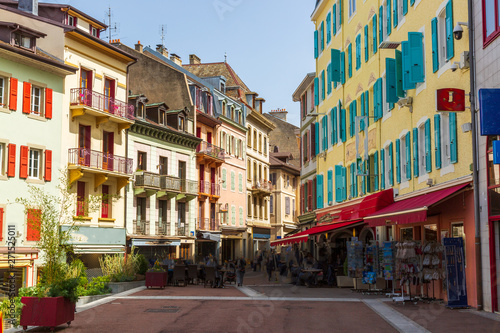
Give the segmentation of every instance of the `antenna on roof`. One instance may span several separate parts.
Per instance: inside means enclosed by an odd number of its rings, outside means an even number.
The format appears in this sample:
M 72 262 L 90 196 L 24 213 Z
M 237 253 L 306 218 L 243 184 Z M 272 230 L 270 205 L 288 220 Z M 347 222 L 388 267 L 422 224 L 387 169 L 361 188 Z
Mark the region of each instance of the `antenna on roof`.
M 225 60 L 224 62 L 227 63 L 227 52 L 226 51 L 224 56 Z
M 111 7 L 109 5 L 107 13 L 106 14 L 108 18 L 107 20 L 108 30 L 108 42 L 111 42 L 112 36 L 112 32 L 114 32 L 116 34 L 119 30 L 119 24 L 118 26 L 116 22 L 114 23 L 114 27 L 111 21 L 112 17 L 111 11 Z
M 167 31 L 166 25 L 161 25 L 160 28 L 161 45 L 164 49 L 165 47 L 165 41 L 166 29 Z

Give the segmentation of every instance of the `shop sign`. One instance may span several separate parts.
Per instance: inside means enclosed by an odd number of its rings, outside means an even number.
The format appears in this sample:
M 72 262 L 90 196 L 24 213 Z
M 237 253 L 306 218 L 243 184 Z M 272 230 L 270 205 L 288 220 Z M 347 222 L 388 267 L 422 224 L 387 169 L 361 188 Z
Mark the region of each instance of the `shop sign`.
M 461 89 L 449 88 L 445 88 L 441 89 L 436 89 L 436 110 L 442 112 L 450 112 L 465 111 L 465 91 Z
M 500 105 L 500 89 L 479 89 L 478 100 L 479 98 L 480 118 L 480 131 L 481 135 L 485 136 L 490 135 L 500 135 L 500 108 L 497 106 Z
M 77 230 L 72 231 L 70 234 L 71 239 L 68 244 L 79 245 L 125 245 L 126 241 L 126 232 L 124 228 L 100 228 L 80 226 Z M 69 226 L 61 226 L 61 230 L 65 231 L 69 229 Z

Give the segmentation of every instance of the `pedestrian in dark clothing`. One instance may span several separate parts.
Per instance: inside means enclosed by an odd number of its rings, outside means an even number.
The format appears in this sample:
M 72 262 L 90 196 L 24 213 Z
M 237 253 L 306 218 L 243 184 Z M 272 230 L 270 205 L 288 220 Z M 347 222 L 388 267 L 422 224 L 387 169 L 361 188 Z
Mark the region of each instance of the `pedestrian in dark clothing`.
M 242 286 L 243 282 L 243 278 L 245 273 L 246 261 L 243 257 L 239 257 L 241 258 L 237 260 L 236 268 L 236 272 L 237 282 L 238 286 Z
M 275 256 L 273 252 L 272 251 L 269 255 L 269 256 L 266 267 L 268 276 L 268 281 L 270 281 L 272 276 L 273 271 L 275 270 L 276 266 Z

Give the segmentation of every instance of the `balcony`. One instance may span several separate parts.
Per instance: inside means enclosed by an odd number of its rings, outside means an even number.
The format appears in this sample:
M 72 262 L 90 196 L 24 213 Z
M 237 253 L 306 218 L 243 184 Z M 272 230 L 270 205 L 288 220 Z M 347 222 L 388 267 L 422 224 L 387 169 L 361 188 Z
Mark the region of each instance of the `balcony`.
M 199 222 L 198 223 L 197 229 L 200 230 L 215 231 L 219 231 L 219 219 L 215 218 L 201 218 Z
M 136 174 L 135 176 L 134 191 L 135 196 L 144 196 L 148 197 L 160 190 L 160 181 L 161 179 L 159 174 L 144 171 Z
M 265 196 L 269 196 L 271 193 L 272 189 L 272 185 L 266 180 L 261 180 L 255 180 L 252 185 L 252 192 L 257 195 Z
M 196 195 L 198 190 L 198 181 L 187 180 L 183 179 L 180 184 L 181 184 L 181 192 L 184 193 L 192 195 Z
M 118 190 L 125 186 L 128 182 L 133 173 L 133 160 L 131 159 L 85 148 L 71 148 L 68 152 L 69 176 L 70 184 L 83 177 L 83 172 L 93 173 L 95 178 L 95 183 L 94 185 L 96 188 L 107 180 L 109 176 L 113 176 L 117 178 L 118 182 Z
M 199 164 L 203 164 L 219 166 L 224 162 L 225 155 L 225 151 L 221 148 L 205 141 L 199 143 L 196 149 L 197 161 Z
M 211 200 L 215 200 L 215 201 L 219 199 L 220 197 L 220 186 L 219 184 L 211 183 L 210 196 L 211 194 Z
M 180 193 L 181 183 L 181 178 L 165 175 L 160 175 L 160 190 L 161 191 L 157 192 L 157 197 L 163 199 L 168 199 L 172 198 L 176 196 Z
M 96 123 L 97 127 L 101 124 L 108 121 L 112 121 L 118 124 L 120 130 L 129 128 L 134 122 L 134 106 L 127 103 L 86 88 L 73 88 L 70 93 L 70 107 L 72 120 L 78 117 L 86 114 L 91 115 L 96 117 Z
M 156 235 L 161 236 L 168 236 L 169 234 L 169 226 L 167 223 L 163 222 L 158 222 L 156 225 Z
M 211 195 L 211 183 L 207 181 L 201 181 L 200 180 L 199 185 L 198 193 L 201 199 L 205 199 L 203 198 Z
M 190 236 L 189 233 L 189 228 L 184 224 L 186 223 L 179 223 L 181 224 L 176 224 L 176 236 Z
M 149 235 L 149 228 L 150 224 L 149 221 L 143 220 L 133 220 L 133 234 L 136 235 Z

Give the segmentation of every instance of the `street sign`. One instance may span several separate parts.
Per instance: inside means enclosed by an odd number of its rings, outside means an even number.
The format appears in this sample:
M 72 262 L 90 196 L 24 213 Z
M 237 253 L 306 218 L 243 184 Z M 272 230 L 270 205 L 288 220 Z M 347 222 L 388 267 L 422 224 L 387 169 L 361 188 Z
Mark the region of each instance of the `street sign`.
M 445 88 L 441 89 L 436 89 L 436 110 L 442 112 L 452 112 L 465 111 L 465 91 L 461 89 L 449 88 Z
M 496 164 L 500 164 L 500 142 L 499 140 L 495 140 L 494 142 L 493 140 L 493 163 Z
M 479 98 L 480 118 L 480 131 L 481 135 L 485 136 L 490 135 L 500 135 L 500 89 L 479 89 L 478 100 Z

